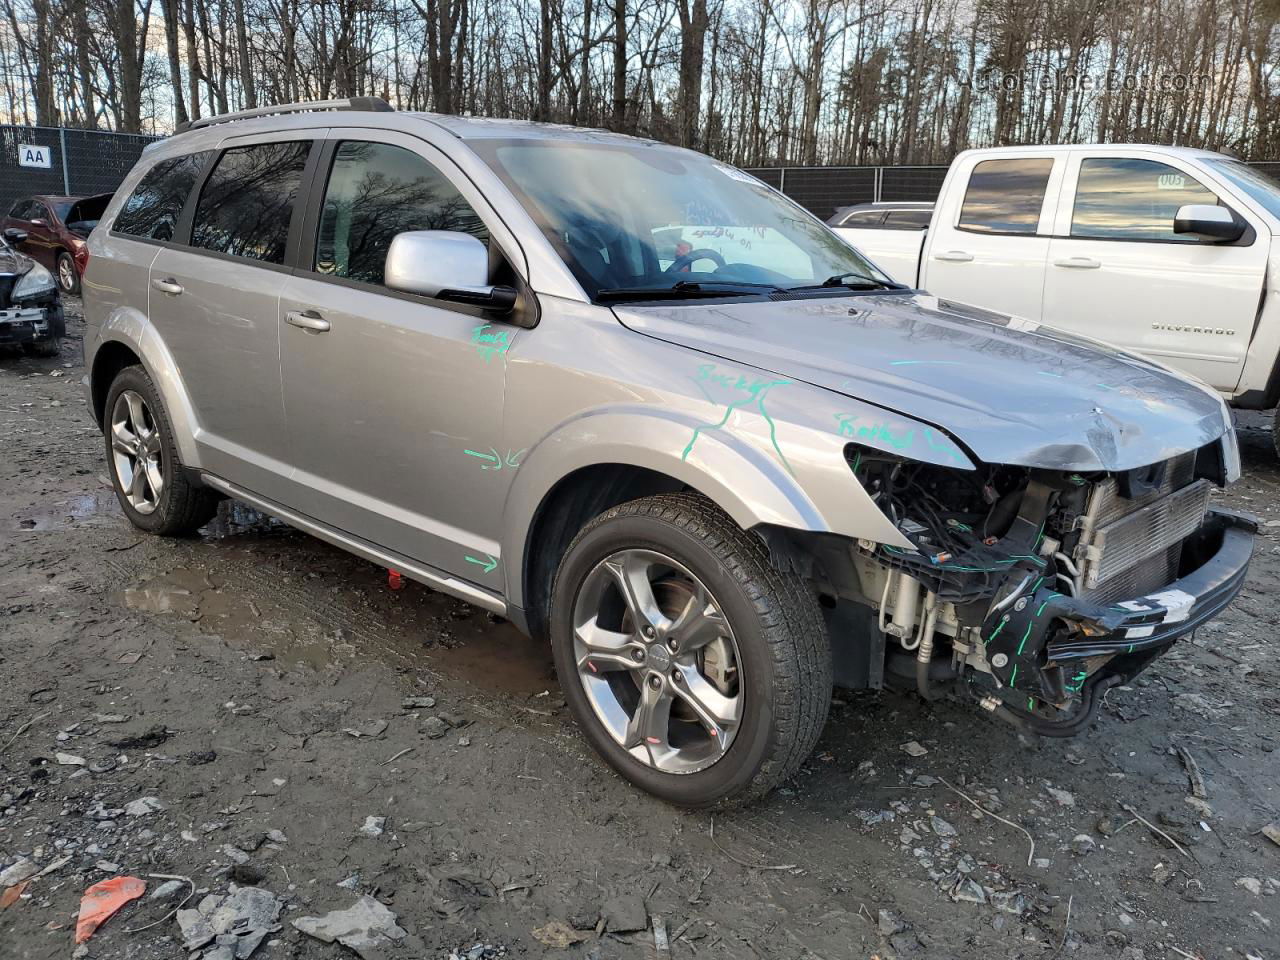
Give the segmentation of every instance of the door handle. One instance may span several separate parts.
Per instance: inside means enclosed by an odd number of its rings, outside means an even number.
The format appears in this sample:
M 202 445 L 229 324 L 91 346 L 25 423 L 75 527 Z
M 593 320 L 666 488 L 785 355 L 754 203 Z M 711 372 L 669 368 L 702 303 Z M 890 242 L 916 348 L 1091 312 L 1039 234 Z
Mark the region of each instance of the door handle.
M 974 259 L 973 255 L 965 251 L 953 250 L 943 253 L 935 254 L 934 259 L 939 261 L 952 262 L 969 262 Z
M 330 323 L 314 311 L 309 310 L 301 312 L 291 311 L 286 314 L 286 323 L 313 332 L 320 333 L 329 331 L 331 327 Z
M 1096 269 L 1101 266 L 1101 262 L 1095 259 L 1087 257 L 1078 256 L 1055 260 L 1054 265 L 1058 267 L 1077 269 Z
M 171 278 L 166 279 L 153 279 L 150 284 L 157 290 L 163 293 L 174 296 L 181 295 L 184 290 L 183 286 Z

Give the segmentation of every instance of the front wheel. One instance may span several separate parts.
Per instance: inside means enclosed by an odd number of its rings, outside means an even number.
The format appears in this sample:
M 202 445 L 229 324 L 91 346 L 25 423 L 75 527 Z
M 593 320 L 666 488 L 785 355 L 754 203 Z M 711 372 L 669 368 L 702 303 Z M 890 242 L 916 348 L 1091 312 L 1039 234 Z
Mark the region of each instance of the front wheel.
M 693 808 L 727 804 L 763 795 L 796 772 L 817 741 L 829 708 L 832 685 L 831 654 L 819 607 L 801 579 L 773 568 L 763 545 L 699 495 L 672 494 L 641 499 L 610 509 L 587 525 L 569 547 L 557 574 L 552 596 L 551 625 L 554 659 L 567 702 L 594 749 L 627 779 L 665 800 Z

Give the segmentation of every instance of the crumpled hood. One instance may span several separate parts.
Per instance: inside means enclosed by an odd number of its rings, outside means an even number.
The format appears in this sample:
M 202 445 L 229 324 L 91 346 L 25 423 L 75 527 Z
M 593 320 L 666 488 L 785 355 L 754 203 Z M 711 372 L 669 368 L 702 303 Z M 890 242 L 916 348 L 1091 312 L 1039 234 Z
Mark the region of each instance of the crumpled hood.
M 1115 348 L 1022 320 L 916 293 L 738 303 L 637 305 L 614 308 L 621 322 L 637 332 L 844 394 L 935 426 L 957 438 L 983 461 L 1064 470 L 1123 470 L 1150 464 L 1205 445 L 1223 435 L 1229 421 L 1223 402 L 1210 389 L 1151 362 Z

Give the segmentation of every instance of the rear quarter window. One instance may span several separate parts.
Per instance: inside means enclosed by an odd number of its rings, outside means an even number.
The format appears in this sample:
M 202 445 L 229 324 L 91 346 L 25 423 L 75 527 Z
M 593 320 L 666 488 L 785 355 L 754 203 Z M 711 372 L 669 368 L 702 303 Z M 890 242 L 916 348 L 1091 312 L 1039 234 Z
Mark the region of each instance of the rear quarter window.
M 178 220 L 188 197 L 211 152 L 202 152 L 161 160 L 146 174 L 126 201 L 112 226 L 114 232 L 136 237 L 164 241 L 173 240 Z

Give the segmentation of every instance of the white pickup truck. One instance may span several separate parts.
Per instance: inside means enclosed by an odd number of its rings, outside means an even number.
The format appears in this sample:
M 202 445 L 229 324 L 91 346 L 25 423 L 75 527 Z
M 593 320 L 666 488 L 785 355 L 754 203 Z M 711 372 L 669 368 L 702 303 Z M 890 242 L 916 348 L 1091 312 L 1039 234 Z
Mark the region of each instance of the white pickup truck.
M 1238 160 L 1205 150 L 1141 145 L 1079 145 L 980 149 L 963 152 L 953 162 L 929 217 L 930 205 L 881 203 L 844 208 L 828 223 L 895 280 L 943 298 L 979 306 L 1084 334 L 1154 358 L 1208 382 L 1239 409 L 1275 408 L 1280 393 L 1280 184 Z

